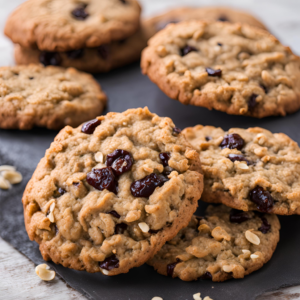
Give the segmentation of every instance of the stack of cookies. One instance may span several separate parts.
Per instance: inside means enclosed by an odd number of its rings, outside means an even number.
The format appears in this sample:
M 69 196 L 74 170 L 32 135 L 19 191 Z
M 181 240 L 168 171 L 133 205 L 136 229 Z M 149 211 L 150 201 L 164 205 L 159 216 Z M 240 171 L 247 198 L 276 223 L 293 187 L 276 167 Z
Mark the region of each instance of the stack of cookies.
M 5 33 L 15 44 L 15 57 L 17 64 L 41 63 L 46 66 L 50 65 L 66 67 L 73 67 L 83 71 L 94 73 L 101 72 L 106 72 L 114 68 L 128 64 L 139 59 L 141 51 L 146 45 L 145 29 L 140 27 L 140 17 L 141 9 L 139 3 L 135 0 L 105 0 L 99 1 L 91 0 L 77 1 L 69 0 L 65 1 L 57 0 L 50 1 L 44 0 L 29 0 L 18 7 L 8 19 L 5 28 Z
M 298 145 L 284 134 L 274 134 L 259 128 L 247 129 L 231 129 L 227 133 L 219 128 L 198 126 L 181 131 L 169 118 L 162 118 L 146 109 L 129 109 L 122 113 L 110 113 L 83 124 L 77 128 L 65 127 L 59 134 L 40 162 L 24 193 L 23 200 L 26 229 L 30 238 L 40 244 L 40 250 L 44 258 L 74 269 L 102 273 L 110 276 L 128 272 L 131 268 L 139 266 L 146 262 L 154 267 L 161 274 L 188 281 L 200 278 L 221 281 L 232 278 L 240 278 L 262 267 L 272 256 L 279 240 L 280 224 L 276 214 L 300 214 L 299 198 L 300 152 Z M 219 206 L 210 206 L 200 216 L 194 215 L 199 199 L 211 203 L 219 203 Z M 287 176 L 292 169 L 293 175 Z

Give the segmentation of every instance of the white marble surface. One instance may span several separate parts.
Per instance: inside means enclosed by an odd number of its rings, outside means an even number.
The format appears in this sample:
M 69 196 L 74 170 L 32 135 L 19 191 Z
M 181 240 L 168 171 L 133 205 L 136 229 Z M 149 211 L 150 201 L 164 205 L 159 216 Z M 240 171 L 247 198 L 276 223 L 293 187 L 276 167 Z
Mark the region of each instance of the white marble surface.
M 85 299 L 83 296 L 66 285 L 63 281 L 58 278 L 49 283 L 41 281 L 36 275 L 34 269 L 34 264 L 7 243 L 0 238 L 0 300 L 9 300 L 22 299 L 35 300 L 40 299 L 51 300 L 62 299 L 66 300 L 77 299 Z M 281 42 L 291 47 L 294 52 L 300 55 L 300 0 L 200 0 L 184 0 L 184 6 L 190 6 L 225 5 L 243 9 L 253 13 L 263 21 L 274 35 L 281 40 Z M 7 17 L 12 10 L 24 0 L 0 0 L 0 66 L 9 65 L 14 65 L 13 54 L 13 47 L 10 41 L 2 35 L 4 25 Z M 144 16 L 150 16 L 168 9 L 174 7 L 183 5 L 183 1 L 179 0 L 140 0 L 143 6 L 143 12 Z M 257 300 L 279 300 L 300 299 L 300 286 L 280 290 L 260 296 Z M 191 295 L 188 299 L 193 299 Z

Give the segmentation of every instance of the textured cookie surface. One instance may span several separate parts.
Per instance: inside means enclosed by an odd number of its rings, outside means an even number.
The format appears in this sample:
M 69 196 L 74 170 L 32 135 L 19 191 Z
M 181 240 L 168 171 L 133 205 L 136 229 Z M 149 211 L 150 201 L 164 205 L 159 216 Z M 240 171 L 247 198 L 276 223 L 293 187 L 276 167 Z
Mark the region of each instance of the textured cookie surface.
M 143 28 L 132 36 L 124 40 L 113 42 L 109 44 L 102 45 L 96 48 L 86 48 L 64 52 L 49 52 L 41 51 L 37 49 L 25 48 L 19 45 L 15 45 L 15 59 L 17 64 L 41 63 L 45 65 L 55 65 L 65 67 L 73 67 L 80 70 L 93 73 L 106 72 L 112 69 L 126 65 L 138 60 L 140 58 L 141 52 L 147 45 L 147 36 Z
M 258 210 L 283 215 L 300 214 L 300 150 L 298 144 L 283 133 L 273 134 L 269 131 L 261 128 L 252 128 L 246 129 L 233 128 L 226 132 L 219 128 L 199 125 L 193 128 L 188 128 L 183 131 L 188 140 L 199 152 L 205 179 L 205 188 L 201 199 L 208 202 L 222 203 L 234 208 L 246 211 L 251 210 Z
M 21 129 L 25 130 L 30 129 L 35 126 L 44 127 L 51 129 L 60 129 L 66 125 L 76 126 L 101 114 L 106 104 L 106 96 L 91 75 L 79 72 L 74 69 L 65 69 L 57 67 L 45 67 L 38 65 L 28 65 L 30 66 L 0 67 L 0 128 L 11 129 Z
M 166 241 L 174 237 L 183 227 L 187 225 L 196 209 L 203 187 L 203 176 L 197 171 L 201 170 L 198 152 L 192 150 L 182 134 L 178 134 L 170 118 L 161 118 L 145 109 L 127 110 L 123 113 L 110 113 L 74 129 L 67 127 L 61 131 L 38 166 L 24 193 L 23 200 L 26 229 L 30 238 L 40 243 L 40 250 L 45 260 L 50 260 L 70 268 L 92 272 L 102 272 L 107 275 L 114 275 L 127 272 L 131 268 L 141 265 L 158 251 Z
M 183 21 L 197 20 L 208 21 L 218 21 L 236 23 L 242 23 L 257 27 L 262 29 L 267 30 L 265 26 L 258 20 L 253 16 L 249 14 L 242 11 L 225 7 L 183 7 L 181 8 L 176 8 L 166 12 L 160 15 L 147 19 L 145 23 L 153 35 L 157 32 L 165 28 L 168 24 L 173 23 L 177 23 Z
M 139 28 L 140 7 L 137 1 L 133 0 L 88 0 L 80 2 L 73 0 L 28 0 L 17 8 L 8 19 L 5 29 L 5 34 L 14 42 L 28 48 L 33 47 L 37 45 L 39 49 L 51 51 L 64 51 L 83 48 L 84 47 L 95 47 L 116 40 L 123 39 L 133 34 Z
M 142 71 L 170 97 L 186 104 L 201 106 L 226 112 L 230 114 L 246 115 L 260 118 L 272 115 L 283 115 L 294 112 L 300 108 L 300 65 L 299 58 L 266 31 L 246 25 L 224 23 L 220 22 L 210 23 L 198 21 L 192 21 L 176 24 L 171 24 L 165 29 L 156 34 L 148 43 L 148 47 L 142 52 Z
M 232 278 L 241 278 L 261 268 L 272 256 L 279 240 L 280 223 L 276 215 L 262 215 L 252 212 L 242 212 L 234 210 L 222 205 L 217 207 L 209 206 L 204 217 L 193 217 L 188 227 L 181 230 L 176 237 L 165 244 L 162 248 L 148 263 L 153 266 L 161 274 L 179 278 L 186 281 L 195 280 L 199 278 L 204 279 L 209 279 L 215 281 L 223 281 Z

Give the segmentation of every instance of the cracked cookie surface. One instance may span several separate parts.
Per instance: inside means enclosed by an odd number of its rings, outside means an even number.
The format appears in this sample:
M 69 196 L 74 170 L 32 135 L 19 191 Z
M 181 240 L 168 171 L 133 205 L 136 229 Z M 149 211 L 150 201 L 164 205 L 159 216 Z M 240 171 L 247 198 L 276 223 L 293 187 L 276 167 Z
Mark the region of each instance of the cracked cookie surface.
M 25 223 L 29 237 L 40 244 L 40 250 L 45 260 L 51 260 L 66 267 L 91 272 L 101 272 L 107 275 L 115 275 L 128 272 L 132 268 L 141 265 L 155 254 L 165 243 L 176 235 L 183 227 L 187 225 L 196 209 L 203 187 L 203 180 L 198 153 L 190 147 L 183 134 L 178 134 L 172 120 L 168 118 L 161 118 L 149 112 L 147 108 L 129 110 L 123 113 L 108 113 L 77 128 L 65 127 L 55 139 L 39 164 L 25 191 L 23 199 Z
M 46 127 L 50 129 L 60 129 L 67 125 L 76 126 L 101 114 L 106 104 L 106 96 L 99 85 L 91 75 L 83 73 L 71 68 L 65 69 L 51 66 L 49 67 L 44 67 L 40 65 L 27 65 L 29 66 L 0 67 L 0 103 L 1 107 L 0 120 L 0 128 L 29 130 L 35 126 L 42 127 Z
M 144 27 L 139 30 L 139 31 L 129 38 L 119 41 L 115 41 L 109 44 L 102 45 L 95 48 L 85 48 L 77 50 L 64 52 L 44 52 L 37 49 L 25 48 L 19 45 L 15 45 L 15 53 L 14 51 L 15 59 L 17 64 L 41 63 L 45 65 L 58 65 L 64 67 L 73 67 L 79 70 L 92 73 L 105 72 L 131 63 L 139 60 L 142 50 L 147 46 L 147 33 Z
M 283 215 L 300 214 L 300 149 L 297 143 L 282 133 L 274 133 L 258 127 L 246 129 L 234 128 L 227 131 L 211 126 L 198 125 L 192 128 L 186 128 L 183 132 L 189 141 L 200 154 L 201 163 L 204 175 L 204 191 L 201 200 L 208 202 L 221 203 L 234 208 L 246 211 L 251 210 L 256 210 Z
M 223 281 L 233 278 L 241 278 L 261 268 L 264 264 L 270 260 L 276 248 L 279 238 L 280 223 L 276 215 L 261 215 L 254 212 L 239 212 L 222 205 L 217 207 L 209 206 L 207 209 L 204 217 L 198 217 L 194 216 L 188 226 L 180 231 L 176 237 L 165 244 L 161 249 L 148 263 L 154 267 L 161 274 L 166 275 L 186 281 L 201 279 L 206 279 L 214 281 Z
M 260 118 L 273 115 L 284 115 L 297 111 L 300 106 L 300 59 L 292 53 L 290 49 L 284 46 L 274 37 L 264 30 L 246 25 L 234 24 L 219 22 L 211 22 L 191 21 L 177 24 L 171 24 L 151 38 L 148 43 L 148 47 L 143 50 L 141 64 L 143 73 L 147 75 L 166 95 L 183 103 L 219 110 L 231 114 L 250 116 Z
M 184 21 L 196 20 L 209 21 L 220 21 L 234 23 L 241 23 L 246 24 L 257 27 L 266 30 L 268 29 L 257 19 L 253 16 L 245 12 L 238 10 L 225 7 L 183 7 L 181 8 L 176 8 L 168 11 L 160 15 L 155 16 L 146 20 L 145 23 L 152 35 L 165 28 L 168 24 L 172 23 L 176 23 Z
M 19 44 L 24 47 L 29 48 L 37 46 L 40 50 L 53 51 L 65 51 L 87 47 L 95 47 L 116 40 L 120 40 L 128 37 L 138 30 L 141 9 L 139 3 L 134 0 L 85 0 L 79 2 L 75 0 L 56 0 L 28 0 L 17 8 L 8 19 L 5 28 L 5 34 L 15 43 Z

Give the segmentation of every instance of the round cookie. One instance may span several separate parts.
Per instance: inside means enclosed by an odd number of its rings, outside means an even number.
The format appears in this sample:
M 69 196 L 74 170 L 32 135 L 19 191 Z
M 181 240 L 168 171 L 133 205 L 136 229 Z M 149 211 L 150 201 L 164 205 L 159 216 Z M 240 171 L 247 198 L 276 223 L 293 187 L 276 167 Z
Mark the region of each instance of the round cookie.
M 250 116 L 260 118 L 273 115 L 284 115 L 297 111 L 300 106 L 300 59 L 266 31 L 245 25 L 216 22 L 209 23 L 198 21 L 191 21 L 177 24 L 171 24 L 151 38 L 142 54 L 141 64 L 143 73 L 148 75 L 151 80 L 158 85 L 163 92 L 172 98 L 178 100 L 182 103 L 205 107 L 222 111 L 230 114 Z
M 80 2 L 72 0 L 28 0 L 17 8 L 8 19 L 5 28 L 5 34 L 15 43 L 27 48 L 31 48 L 37 46 L 40 50 L 51 51 L 65 51 L 87 47 L 96 47 L 110 42 L 116 40 L 120 40 L 128 37 L 138 30 L 141 10 L 139 3 L 135 0 L 87 0 Z
M 297 143 L 281 132 L 273 134 L 269 131 L 258 127 L 247 129 L 233 128 L 226 132 L 219 128 L 198 125 L 193 128 L 186 128 L 183 132 L 189 141 L 199 153 L 204 176 L 204 189 L 201 200 L 213 203 L 222 203 L 230 207 L 245 211 L 254 210 L 282 215 L 300 214 L 300 149 Z
M 263 24 L 253 16 L 249 14 L 242 11 L 230 8 L 224 7 L 184 7 L 180 8 L 176 8 L 168 11 L 160 15 L 155 16 L 146 20 L 145 25 L 149 28 L 149 32 L 151 32 L 151 36 L 163 29 L 170 23 L 177 23 L 183 21 L 197 20 L 208 21 L 218 21 L 234 23 L 241 23 L 267 30 L 264 24 Z
M 131 63 L 139 60 L 142 50 L 147 46 L 147 37 L 144 28 L 142 28 L 132 36 L 124 40 L 119 41 L 115 41 L 109 44 L 103 45 L 96 48 L 86 48 L 64 52 L 51 52 L 41 51 L 37 49 L 25 48 L 19 45 L 15 45 L 15 60 L 17 64 L 41 63 L 45 65 L 56 65 L 64 67 L 73 67 L 79 70 L 92 73 L 105 72 Z
M 73 68 L 65 69 L 57 67 L 44 67 L 40 65 L 30 65 L 26 66 L 0 67 L 0 104 L 1 108 L 0 121 L 0 128 L 9 129 L 17 129 L 28 130 L 35 126 L 58 130 L 67 125 L 76 126 L 101 114 L 106 104 L 107 99 L 99 84 L 95 81 L 91 75 L 79 72 Z
M 209 206 L 206 211 L 205 217 L 198 217 L 194 216 L 188 226 L 180 231 L 176 237 L 165 244 L 161 249 L 148 263 L 156 269 L 158 273 L 170 276 L 174 278 L 178 276 L 181 280 L 190 281 L 199 279 L 208 279 L 214 281 L 223 281 L 233 278 L 241 278 L 259 269 L 267 262 L 271 259 L 279 240 L 280 223 L 276 215 L 262 215 L 252 212 L 243 212 L 231 209 L 223 205 L 215 207 Z
M 25 191 L 23 198 L 25 225 L 30 239 L 39 243 L 43 258 L 77 270 L 85 270 L 89 272 L 101 272 L 107 275 L 115 275 L 128 272 L 131 268 L 141 265 L 155 254 L 165 243 L 176 235 L 182 227 L 187 226 L 195 210 L 203 188 L 203 180 L 198 153 L 190 147 L 183 135 L 179 133 L 171 119 L 159 117 L 149 112 L 148 108 L 139 108 L 120 113 L 108 113 L 77 128 L 65 127 L 55 139 L 39 164 Z

